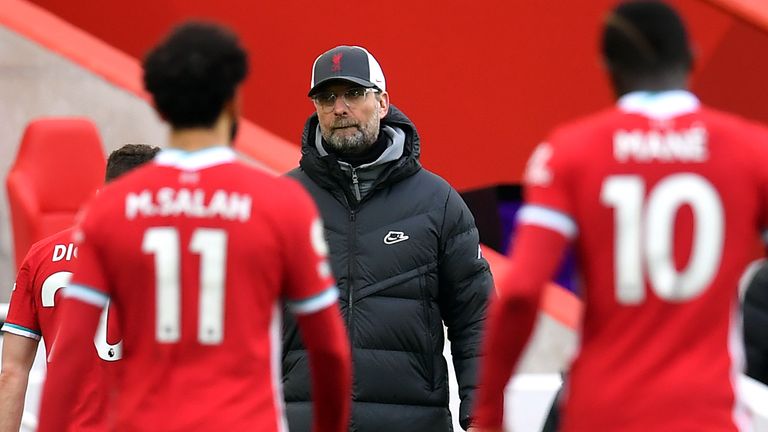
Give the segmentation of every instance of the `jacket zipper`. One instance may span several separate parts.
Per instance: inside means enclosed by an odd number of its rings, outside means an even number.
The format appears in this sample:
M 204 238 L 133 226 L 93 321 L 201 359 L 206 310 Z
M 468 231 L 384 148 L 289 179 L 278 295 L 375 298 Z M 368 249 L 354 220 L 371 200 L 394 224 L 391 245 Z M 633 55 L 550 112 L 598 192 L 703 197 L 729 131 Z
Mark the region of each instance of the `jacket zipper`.
M 355 255 L 354 253 L 356 238 L 356 217 L 355 210 L 350 207 L 350 245 L 350 258 L 348 261 L 348 306 L 347 325 L 350 338 L 350 342 L 352 339 L 352 329 L 351 325 L 354 303 L 352 282 L 353 280 L 353 268 L 354 266 L 352 260 Z M 358 203 L 361 201 L 361 195 L 359 187 L 359 180 L 356 168 L 352 167 L 351 170 L 351 176 L 354 195 Z
M 361 201 L 361 192 L 360 192 L 358 175 L 356 169 L 357 168 L 352 167 L 351 170 L 351 174 L 353 190 L 356 199 L 358 203 Z M 351 220 L 354 220 L 354 216 L 353 219 Z
M 352 329 L 351 324 L 354 304 L 353 291 L 353 286 L 354 276 L 353 271 L 354 265 L 353 260 L 355 255 L 356 233 L 356 214 L 355 210 L 350 208 L 349 220 L 350 222 L 350 257 L 348 261 L 348 302 L 347 325 L 350 341 L 352 343 Z

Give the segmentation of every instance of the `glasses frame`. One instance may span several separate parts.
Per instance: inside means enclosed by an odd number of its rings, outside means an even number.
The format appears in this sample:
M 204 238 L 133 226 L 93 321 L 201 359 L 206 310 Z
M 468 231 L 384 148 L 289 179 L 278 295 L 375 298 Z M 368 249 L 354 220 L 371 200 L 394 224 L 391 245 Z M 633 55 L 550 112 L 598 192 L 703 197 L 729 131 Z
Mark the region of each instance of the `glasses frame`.
M 347 108 L 351 110 L 355 109 L 359 102 L 350 104 L 350 103 L 347 99 L 347 93 L 353 90 L 364 89 L 364 92 L 360 100 L 360 102 L 364 101 L 369 93 L 380 93 L 381 91 L 375 88 L 361 87 L 353 87 L 344 91 L 341 95 L 331 92 L 333 102 L 326 105 L 320 102 L 316 96 L 311 97 L 311 98 L 317 109 L 325 113 L 331 113 L 335 108 L 337 100 L 341 97 L 342 101 Z

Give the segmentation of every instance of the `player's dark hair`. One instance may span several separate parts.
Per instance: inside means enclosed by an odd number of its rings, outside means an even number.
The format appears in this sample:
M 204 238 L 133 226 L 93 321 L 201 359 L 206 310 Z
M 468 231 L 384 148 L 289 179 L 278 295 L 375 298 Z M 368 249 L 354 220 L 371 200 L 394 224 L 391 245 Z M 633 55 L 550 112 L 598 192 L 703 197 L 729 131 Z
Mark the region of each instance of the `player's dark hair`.
M 160 150 L 160 148 L 142 144 L 127 144 L 114 151 L 109 155 L 106 168 L 106 174 L 105 178 L 108 183 L 131 170 L 153 159 Z
M 240 44 L 236 35 L 224 27 L 216 24 L 203 22 L 188 22 L 177 27 L 158 45 L 148 53 L 144 60 L 144 85 L 153 98 L 157 110 L 175 129 L 195 127 L 212 127 L 223 110 L 225 104 L 233 98 L 237 87 L 247 75 L 248 63 L 247 54 Z
M 637 76 L 654 75 L 677 69 L 688 71 L 692 65 L 692 57 L 686 28 L 679 15 L 669 6 L 660 1 L 648 0 L 622 2 L 605 19 L 602 38 L 602 52 L 612 72 Z

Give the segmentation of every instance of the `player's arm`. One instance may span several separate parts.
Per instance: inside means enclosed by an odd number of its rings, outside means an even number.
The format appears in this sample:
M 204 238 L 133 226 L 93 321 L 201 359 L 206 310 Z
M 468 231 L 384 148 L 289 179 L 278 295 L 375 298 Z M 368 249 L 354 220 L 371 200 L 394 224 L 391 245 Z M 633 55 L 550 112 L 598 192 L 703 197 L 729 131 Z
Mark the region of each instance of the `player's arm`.
M 94 354 L 93 349 L 93 338 L 103 309 L 108 299 L 106 295 L 85 287 L 69 285 L 64 292 L 64 297 L 60 307 L 61 320 L 59 330 L 49 356 L 48 370 L 41 403 L 40 414 L 39 432 L 62 430 L 63 425 L 69 424 L 70 415 L 74 411 L 78 393 L 82 388 L 80 384 L 81 378 L 93 365 Z
M 0 418 L 0 432 L 17 432 L 20 428 L 29 373 L 33 363 L 39 340 L 6 332 L 3 339 L 2 360 L 2 368 L 0 372 Z
M 297 315 L 297 321 L 303 342 L 308 352 L 312 386 L 313 412 L 313 431 L 346 431 L 349 417 L 351 390 L 351 366 L 350 351 L 346 331 L 336 303 L 334 300 L 330 305 L 314 313 Z
M 2 368 L 0 372 L 0 432 L 18 432 L 23 415 L 24 403 L 29 374 L 34 360 L 41 334 L 35 306 L 32 279 L 33 269 L 35 260 L 30 252 L 25 258 L 17 275 L 16 281 L 11 296 L 10 305 L 6 320 L 2 328 L 4 335 L 2 355 Z
M 558 266 L 568 242 L 577 235 L 577 224 L 571 215 L 570 188 L 574 183 L 575 176 L 572 170 L 572 161 L 562 147 L 545 142 L 539 145 L 529 159 L 524 177 L 526 205 L 518 212 L 518 231 L 513 246 L 509 270 L 497 284 L 498 296 L 491 303 L 483 346 L 484 356 L 481 365 L 479 394 L 473 418 L 475 424 L 488 430 L 499 430 L 503 425 L 503 393 L 507 383 L 515 368 L 534 326 L 543 287 L 550 281 Z
M 338 293 L 326 256 L 328 251 L 321 222 L 311 198 L 297 184 L 291 183 L 297 193 L 290 206 L 281 216 L 284 245 L 284 268 L 285 280 L 284 293 L 288 309 L 296 315 L 300 333 L 309 357 L 313 405 L 313 432 L 347 432 L 351 401 L 351 355 L 346 331 L 337 304 Z
M 498 296 L 491 300 L 485 339 L 483 345 L 484 356 L 481 362 L 479 394 L 473 416 L 473 424 L 483 429 L 501 428 L 503 423 L 503 393 L 508 382 L 533 329 L 543 289 L 557 269 L 567 244 L 567 238 L 560 233 L 546 228 L 534 225 L 521 225 L 514 244 L 509 271 L 497 284 Z

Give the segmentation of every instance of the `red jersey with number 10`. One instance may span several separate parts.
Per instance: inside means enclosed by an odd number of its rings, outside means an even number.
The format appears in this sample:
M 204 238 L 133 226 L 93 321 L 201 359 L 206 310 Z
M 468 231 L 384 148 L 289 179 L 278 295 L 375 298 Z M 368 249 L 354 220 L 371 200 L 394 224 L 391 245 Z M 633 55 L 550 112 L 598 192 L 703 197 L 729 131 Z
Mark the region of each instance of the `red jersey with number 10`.
M 740 421 L 732 385 L 739 365 L 735 324 L 738 279 L 754 256 L 763 227 L 768 226 L 768 132 L 761 126 L 700 106 L 698 100 L 686 91 L 656 93 L 633 93 L 623 97 L 616 108 L 557 130 L 532 154 L 526 174 L 526 205 L 520 214 L 520 222 L 551 228 L 574 239 L 582 274 L 585 309 L 580 350 L 568 378 L 563 431 L 735 431 Z
M 241 430 L 277 431 L 283 427 L 282 398 L 279 381 L 280 300 L 284 298 L 295 313 L 312 313 L 335 305 L 337 293 L 325 255 L 327 250 L 314 204 L 298 183 L 284 178 L 275 177 L 241 163 L 230 148 L 216 147 L 189 153 L 178 150 L 164 150 L 152 162 L 128 174 L 108 186 L 89 207 L 82 227 L 79 261 L 66 295 L 94 305 L 111 296 L 123 332 L 124 358 L 118 379 L 116 430 L 196 431 Z

